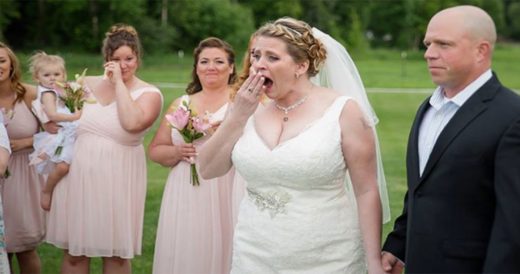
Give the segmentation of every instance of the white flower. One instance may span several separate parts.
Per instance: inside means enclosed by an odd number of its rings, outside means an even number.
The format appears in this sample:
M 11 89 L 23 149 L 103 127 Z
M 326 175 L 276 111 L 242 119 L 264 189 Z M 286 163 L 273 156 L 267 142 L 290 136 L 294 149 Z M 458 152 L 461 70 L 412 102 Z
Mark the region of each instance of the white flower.
M 71 89 L 76 92 L 77 91 L 83 87 L 78 83 L 76 82 L 70 82 L 69 84 Z

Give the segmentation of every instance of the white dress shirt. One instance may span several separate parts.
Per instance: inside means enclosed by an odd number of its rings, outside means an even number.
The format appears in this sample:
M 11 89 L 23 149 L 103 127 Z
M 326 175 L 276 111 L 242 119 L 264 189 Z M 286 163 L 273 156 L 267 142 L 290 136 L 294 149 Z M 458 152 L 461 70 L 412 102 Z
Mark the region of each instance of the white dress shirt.
M 489 69 L 455 96 L 452 98 L 445 97 L 443 89 L 438 86 L 430 98 L 429 103 L 431 106 L 426 112 L 420 126 L 418 144 L 420 173 L 421 177 L 432 150 L 441 132 L 452 118 L 460 107 L 483 85 L 492 77 L 491 69 Z

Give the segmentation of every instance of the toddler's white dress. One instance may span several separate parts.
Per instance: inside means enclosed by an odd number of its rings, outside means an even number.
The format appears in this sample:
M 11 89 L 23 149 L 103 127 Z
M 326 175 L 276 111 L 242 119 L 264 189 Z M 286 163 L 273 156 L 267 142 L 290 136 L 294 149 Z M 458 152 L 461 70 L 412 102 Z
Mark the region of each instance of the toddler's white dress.
M 73 148 L 76 137 L 77 121 L 72 122 L 59 122 L 58 124 L 60 127 L 57 134 L 52 134 L 45 131 L 35 134 L 33 141 L 34 152 L 30 156 L 30 164 L 34 165 L 38 173 L 43 174 L 48 174 L 53 168 L 55 163 L 64 162 L 70 164 L 72 160 Z M 58 113 L 71 114 L 70 110 L 66 107 L 59 97 L 56 91 L 42 86 L 38 86 L 38 94 L 37 99 L 32 102 L 33 110 L 42 124 L 49 120 L 44 111 L 43 112 L 44 107 L 40 100 L 44 92 L 53 92 L 56 96 L 56 109 Z

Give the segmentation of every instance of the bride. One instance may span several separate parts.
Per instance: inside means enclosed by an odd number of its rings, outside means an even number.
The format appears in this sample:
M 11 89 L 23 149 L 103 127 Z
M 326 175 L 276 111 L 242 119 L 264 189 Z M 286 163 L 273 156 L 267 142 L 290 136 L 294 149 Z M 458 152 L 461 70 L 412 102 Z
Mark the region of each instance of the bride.
M 240 206 L 233 246 L 232 273 L 281 273 L 288 272 L 307 273 L 383 273 L 380 259 L 381 223 L 389 218 L 386 190 L 375 129 L 377 119 L 371 108 L 357 71 L 345 49 L 336 40 L 303 22 L 285 17 L 263 26 L 254 33 L 251 74 L 238 91 L 233 105 L 223 123 L 200 151 L 200 174 L 207 179 L 223 175 L 234 165 L 247 184 L 246 196 Z M 264 105 L 258 105 L 263 94 L 272 99 Z

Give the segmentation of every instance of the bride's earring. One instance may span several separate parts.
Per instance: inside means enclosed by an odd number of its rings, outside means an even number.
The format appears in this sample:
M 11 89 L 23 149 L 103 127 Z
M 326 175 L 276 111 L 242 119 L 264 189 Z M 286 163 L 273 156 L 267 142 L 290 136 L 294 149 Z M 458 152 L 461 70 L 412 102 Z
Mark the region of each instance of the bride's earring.
M 297 80 L 300 76 L 300 74 L 296 73 L 295 72 L 295 77 Z

